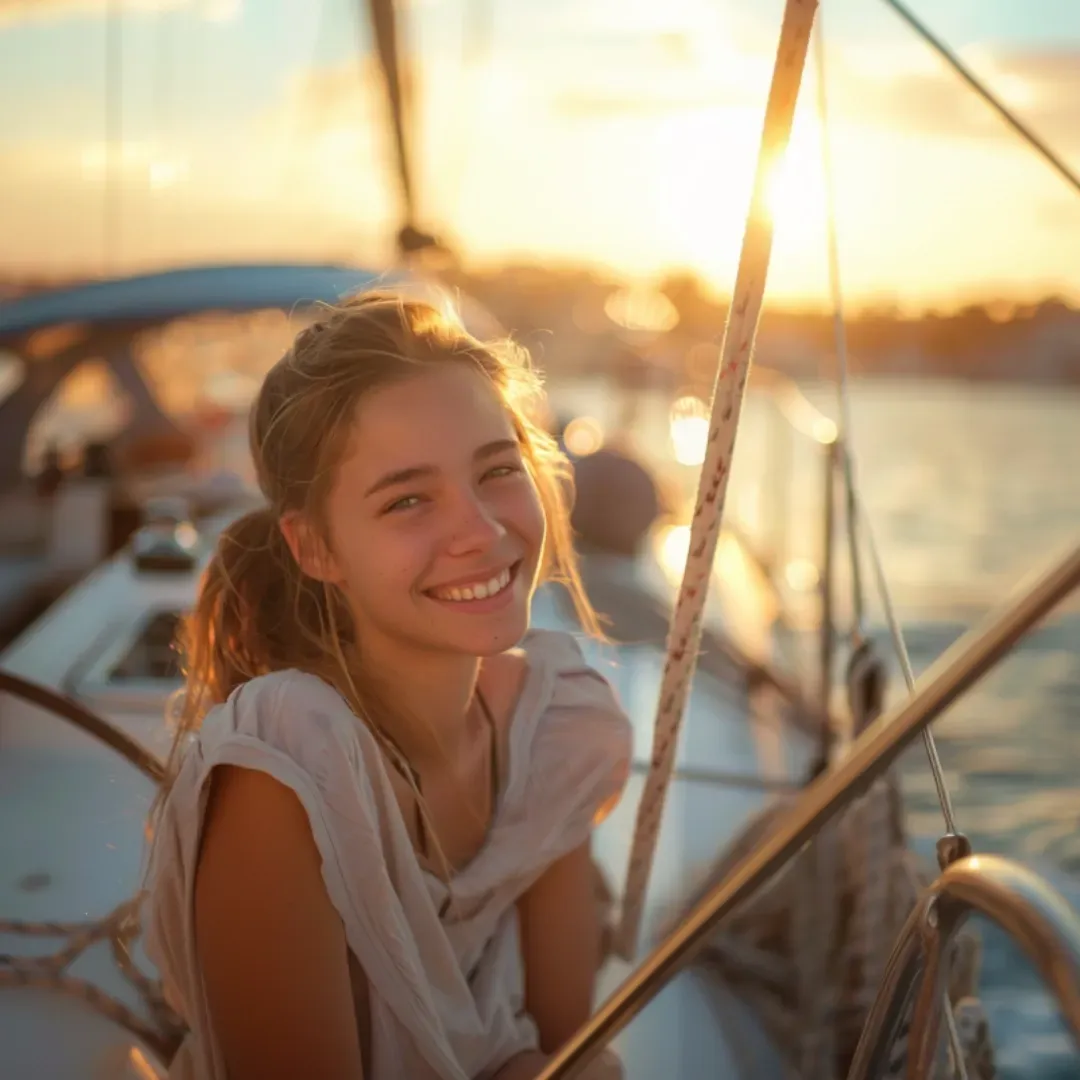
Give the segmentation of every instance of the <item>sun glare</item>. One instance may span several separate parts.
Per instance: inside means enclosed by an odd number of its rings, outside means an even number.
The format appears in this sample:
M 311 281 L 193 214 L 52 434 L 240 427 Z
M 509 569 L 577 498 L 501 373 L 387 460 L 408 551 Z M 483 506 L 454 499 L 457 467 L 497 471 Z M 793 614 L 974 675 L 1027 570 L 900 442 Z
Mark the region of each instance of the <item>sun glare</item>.
M 675 457 L 680 464 L 688 466 L 697 466 L 704 462 L 707 450 L 710 421 L 708 406 L 699 398 L 692 396 L 684 396 L 675 401 L 671 407 L 669 424 L 671 441 Z
M 796 244 L 815 243 L 823 236 L 826 206 L 826 194 L 819 126 L 813 119 L 797 118 L 787 150 L 773 168 L 766 183 L 766 203 L 777 232 Z

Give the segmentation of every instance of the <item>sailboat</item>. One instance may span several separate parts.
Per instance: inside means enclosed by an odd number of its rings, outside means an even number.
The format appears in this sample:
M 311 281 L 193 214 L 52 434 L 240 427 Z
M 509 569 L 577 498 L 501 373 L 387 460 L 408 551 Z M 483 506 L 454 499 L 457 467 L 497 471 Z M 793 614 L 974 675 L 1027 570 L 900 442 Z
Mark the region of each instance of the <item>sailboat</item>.
M 830 958 L 812 948 L 771 969 L 798 982 L 795 1011 L 804 1010 L 786 1039 L 747 993 L 722 991 L 733 970 L 756 971 L 761 984 L 777 949 L 761 926 L 764 898 L 777 898 L 773 922 L 809 917 L 801 932 L 810 944 L 849 897 L 874 882 L 849 882 L 836 863 L 859 839 L 876 842 L 882 832 L 860 827 L 859 809 L 875 813 L 889 800 L 888 773 L 900 752 L 1080 581 L 1080 549 L 1068 552 L 948 652 L 897 707 L 883 711 L 875 657 L 865 650 L 848 666 L 855 739 L 820 759 L 821 738 L 834 727 L 824 696 L 814 703 L 750 666 L 720 674 L 694 670 L 709 626 L 705 608 L 741 404 L 772 241 L 766 216 L 754 200 L 724 345 L 698 502 L 667 649 L 634 642 L 592 655 L 627 700 L 636 731 L 637 761 L 627 795 L 596 836 L 596 856 L 609 883 L 630 875 L 617 896 L 601 1005 L 592 1020 L 553 1060 L 542 1077 L 572 1076 L 605 1043 L 614 1042 L 628 1076 L 840 1076 L 835 1054 L 819 1036 L 839 1028 Z M 162 1077 L 181 1030 L 138 949 L 137 885 L 145 814 L 161 771 L 165 700 L 178 683 L 168 646 L 177 620 L 191 603 L 207 548 L 235 508 L 198 522 L 160 512 L 112 559 L 89 575 L 0 657 L 0 815 L 17 825 L 0 830 L 0 938 L 0 1034 L 6 1077 Z M 854 1017 L 842 1018 L 858 1035 L 846 1076 L 936 1075 L 940 1027 L 951 1029 L 951 1069 L 968 1076 L 971 1054 L 949 987 L 953 942 L 971 911 L 996 919 L 1025 947 L 1055 992 L 1073 1035 L 1080 1035 L 1080 921 L 1052 889 L 1027 870 L 1004 860 L 973 856 L 947 807 L 939 877 L 916 890 L 897 939 Z M 785 145 L 817 6 L 812 0 L 788 0 L 765 124 L 760 174 Z M 848 534 L 873 544 L 854 480 L 853 456 L 840 435 L 821 446 L 849 506 Z M 817 728 L 784 727 L 779 765 L 765 770 L 760 728 L 746 719 L 778 707 L 817 719 Z M 535 608 L 537 625 L 566 628 L 569 619 L 556 594 L 543 592 Z M 691 911 L 677 910 L 704 866 L 706 889 Z M 726 965 L 719 980 L 687 965 L 707 956 Z M 760 816 L 770 790 L 769 780 L 793 794 Z M 718 881 L 714 871 L 718 841 L 729 846 Z M 788 892 L 767 891 L 786 866 Z M 661 705 L 656 721 L 641 707 L 653 699 Z M 835 642 L 831 624 L 822 639 L 825 654 Z M 730 776 L 733 762 L 747 765 L 742 777 Z M 889 835 L 888 856 L 904 838 Z

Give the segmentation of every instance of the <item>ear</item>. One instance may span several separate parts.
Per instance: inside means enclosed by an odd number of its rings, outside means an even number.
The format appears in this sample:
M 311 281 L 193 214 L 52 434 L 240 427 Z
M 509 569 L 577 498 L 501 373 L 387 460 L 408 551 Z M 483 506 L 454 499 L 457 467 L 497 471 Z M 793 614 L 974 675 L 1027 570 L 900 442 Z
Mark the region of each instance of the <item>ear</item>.
M 299 510 L 286 512 L 279 520 L 279 528 L 298 566 L 304 574 L 318 581 L 330 584 L 340 584 L 341 575 L 332 553 L 321 535 L 303 515 Z

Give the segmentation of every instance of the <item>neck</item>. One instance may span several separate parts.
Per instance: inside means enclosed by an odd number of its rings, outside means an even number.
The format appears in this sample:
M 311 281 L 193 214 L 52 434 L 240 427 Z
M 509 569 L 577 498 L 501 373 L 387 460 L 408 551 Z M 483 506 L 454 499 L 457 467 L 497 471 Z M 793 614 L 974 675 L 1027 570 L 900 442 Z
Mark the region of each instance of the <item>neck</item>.
M 429 653 L 419 655 L 411 649 L 407 655 L 395 655 L 395 650 L 385 646 L 375 649 L 365 647 L 362 665 L 363 678 L 372 685 L 391 713 L 383 719 L 384 729 L 415 768 L 440 767 L 457 757 L 470 732 L 467 719 L 478 681 L 480 661 L 477 657 Z

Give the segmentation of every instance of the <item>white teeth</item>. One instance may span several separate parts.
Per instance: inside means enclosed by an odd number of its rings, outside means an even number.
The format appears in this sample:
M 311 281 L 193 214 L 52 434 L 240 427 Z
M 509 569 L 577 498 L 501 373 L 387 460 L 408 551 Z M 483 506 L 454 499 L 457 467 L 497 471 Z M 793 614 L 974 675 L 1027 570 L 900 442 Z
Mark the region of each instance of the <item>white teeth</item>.
M 508 586 L 511 576 L 510 570 L 507 569 L 486 582 L 479 582 L 467 587 L 451 587 L 440 590 L 436 590 L 435 594 L 438 598 L 457 602 L 484 599 L 496 595 Z

